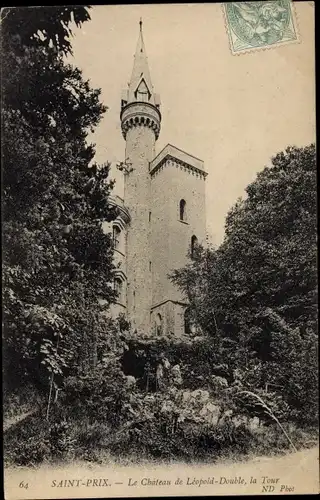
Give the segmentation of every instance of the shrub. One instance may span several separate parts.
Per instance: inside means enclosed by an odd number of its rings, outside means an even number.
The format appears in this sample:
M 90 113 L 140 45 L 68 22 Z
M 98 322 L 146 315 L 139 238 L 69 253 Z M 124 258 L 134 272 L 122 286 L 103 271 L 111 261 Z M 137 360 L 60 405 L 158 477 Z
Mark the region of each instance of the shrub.
M 37 414 L 37 415 L 31 417 L 10 429 L 4 434 L 4 448 L 6 460 L 10 463 L 15 463 L 18 465 L 29 465 L 33 463 L 40 463 L 46 458 L 50 458 L 51 453 L 50 434 L 50 425 L 45 420 L 42 415 Z

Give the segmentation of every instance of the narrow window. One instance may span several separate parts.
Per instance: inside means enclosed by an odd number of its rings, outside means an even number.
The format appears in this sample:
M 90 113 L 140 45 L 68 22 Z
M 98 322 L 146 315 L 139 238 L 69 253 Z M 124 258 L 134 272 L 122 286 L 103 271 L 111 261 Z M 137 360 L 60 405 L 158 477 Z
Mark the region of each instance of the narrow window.
M 114 225 L 113 228 L 113 245 L 114 249 L 118 249 L 120 242 L 120 235 L 121 231 L 118 226 Z
M 149 211 L 149 222 L 151 222 L 151 211 Z
M 152 268 L 152 264 L 150 260 L 149 262 L 149 270 L 150 272 Z
M 159 312 L 156 316 L 156 331 L 157 335 L 161 335 L 162 333 L 162 317 L 160 313 Z
M 195 251 L 198 241 L 197 237 L 194 234 L 191 239 L 191 258 L 194 258 L 195 254 Z
M 114 288 L 117 294 L 118 298 L 118 299 L 121 303 L 122 295 L 122 280 L 119 278 L 115 278 L 114 283 Z
M 179 207 L 180 209 L 180 220 L 183 221 L 186 219 L 186 202 L 183 198 L 182 200 L 181 198 Z

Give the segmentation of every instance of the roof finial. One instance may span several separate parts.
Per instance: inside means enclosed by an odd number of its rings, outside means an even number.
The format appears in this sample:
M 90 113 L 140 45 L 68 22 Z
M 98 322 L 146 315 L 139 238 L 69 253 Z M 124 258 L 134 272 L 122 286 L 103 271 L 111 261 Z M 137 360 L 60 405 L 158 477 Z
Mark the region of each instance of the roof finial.
M 142 32 L 142 19 L 140 16 L 139 26 L 140 24 L 140 32 Z

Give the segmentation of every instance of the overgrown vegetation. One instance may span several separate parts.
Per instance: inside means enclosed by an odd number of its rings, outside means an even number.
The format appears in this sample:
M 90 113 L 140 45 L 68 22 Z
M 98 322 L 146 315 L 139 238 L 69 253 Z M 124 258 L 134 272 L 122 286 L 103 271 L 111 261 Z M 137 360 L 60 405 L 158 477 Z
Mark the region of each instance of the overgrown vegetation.
M 317 256 L 316 235 L 317 224 L 316 201 L 316 160 L 315 145 L 302 148 L 291 147 L 274 157 L 271 165 L 258 174 L 257 178 L 247 189 L 247 199 L 238 201 L 227 217 L 225 240 L 217 250 L 198 248 L 197 255 L 185 269 L 177 270 L 173 275 L 173 281 L 179 285 L 189 298 L 195 321 L 209 337 L 214 337 L 223 350 L 222 359 L 226 359 L 241 375 L 243 384 L 252 390 L 271 390 L 288 405 L 289 418 L 300 426 L 317 424 L 318 419 L 317 356 Z
M 137 339 L 129 334 L 119 336 L 115 331 L 112 344 L 105 346 L 105 355 L 93 370 L 81 375 L 65 377 L 58 401 L 54 404 L 48 422 L 45 417 L 45 408 L 25 422 L 6 433 L 5 439 L 8 449 L 7 460 L 22 465 L 41 462 L 45 460 L 55 461 L 79 459 L 102 462 L 112 457 L 113 461 L 134 460 L 152 460 L 163 461 L 182 460 L 188 462 L 208 460 L 212 462 L 222 458 L 232 457 L 237 459 L 249 454 L 285 452 L 289 449 L 298 449 L 303 446 L 313 446 L 316 442 L 316 429 L 309 425 L 298 426 L 284 400 L 275 392 L 255 388 L 255 393 L 248 393 L 241 381 L 241 374 L 235 371 L 229 380 L 213 373 L 222 373 L 228 364 L 222 366 L 216 363 L 214 355 L 214 343 L 210 340 L 182 339 L 178 341 L 162 339 L 155 343 L 147 339 Z M 195 357 L 200 365 L 206 354 L 212 369 L 210 377 L 205 366 L 203 378 L 193 371 Z M 129 358 L 135 359 L 137 364 L 128 363 Z M 132 367 L 137 376 L 132 376 Z
M 117 214 L 107 205 L 112 183 L 108 178 L 109 168 L 93 165 L 94 146 L 87 144 L 87 135 L 98 123 L 106 108 L 99 101 L 99 90 L 92 89 L 79 70 L 65 63 L 63 55 L 71 51 L 69 39 L 72 18 L 79 25 L 90 18 L 87 6 L 7 10 L 2 20 L 3 118 L 3 281 L 4 327 L 3 331 L 4 389 L 5 418 L 14 420 L 5 433 L 6 462 L 24 465 L 72 459 L 103 461 L 107 456 L 167 460 L 216 460 L 221 457 L 274 452 L 310 446 L 316 442 L 318 416 L 317 393 L 316 278 L 316 174 L 314 146 L 292 148 L 278 154 L 247 189 L 247 199 L 238 201 L 227 217 L 225 241 L 217 250 L 198 248 L 188 266 L 175 272 L 172 278 L 189 299 L 192 318 L 199 332 L 180 338 L 136 338 L 123 316 L 115 323 L 103 315 L 99 299 L 104 299 L 104 308 L 115 299 L 112 288 L 113 256 L 111 237 L 102 230 L 103 220 L 111 221 Z
M 3 234 L 4 238 L 3 261 L 4 344 L 5 392 L 14 390 L 31 380 L 38 391 L 46 393 L 53 373 L 57 382 L 68 370 L 74 372 L 96 356 L 97 340 L 102 330 L 107 331 L 101 316 L 98 299 L 103 298 L 108 305 L 113 299 L 114 293 L 108 283 L 112 282 L 112 247 L 110 235 L 103 232 L 102 221 L 114 219 L 115 213 L 108 205 L 108 196 L 113 183 L 108 182 L 108 164 L 99 168 L 91 162 L 94 155 L 94 146 L 86 141 L 88 132 L 94 129 L 106 109 L 99 101 L 100 90 L 91 89 L 89 82 L 83 80 L 80 70 L 64 63 L 63 54 L 71 49 L 68 41 L 69 27 L 72 17 L 79 24 L 90 17 L 85 7 L 58 7 L 54 8 L 20 8 L 8 9 L 2 13 L 2 62 L 3 128 L 2 151 L 3 179 Z

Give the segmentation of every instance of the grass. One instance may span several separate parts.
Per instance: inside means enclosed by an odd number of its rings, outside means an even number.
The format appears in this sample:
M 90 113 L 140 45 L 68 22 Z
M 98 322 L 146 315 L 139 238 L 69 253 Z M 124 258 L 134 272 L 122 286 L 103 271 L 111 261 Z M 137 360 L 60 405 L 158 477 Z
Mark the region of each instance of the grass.
M 278 419 L 272 411 L 261 397 L 254 393 L 250 391 L 242 391 L 237 394 L 239 395 L 243 394 L 248 395 L 252 397 L 256 400 L 257 400 L 258 404 L 263 411 L 271 418 L 276 422 L 280 429 L 288 440 L 294 451 L 296 452 L 297 450 L 291 439 L 286 431 Z
M 278 425 L 274 424 L 258 427 L 248 435 L 245 449 L 236 443 L 224 449 L 219 449 L 215 452 L 209 450 L 200 457 L 194 455 L 184 458 L 174 456 L 174 452 L 166 458 L 158 458 L 144 451 L 139 444 L 133 444 L 128 448 L 127 443 L 122 447 L 116 448 L 117 451 L 111 452 L 112 438 L 114 434 L 107 423 L 85 421 L 75 421 L 68 427 L 66 438 L 66 450 L 52 455 L 47 424 L 40 415 L 33 415 L 28 420 L 28 424 L 21 422 L 4 434 L 5 466 L 22 465 L 37 467 L 40 463 L 52 466 L 60 463 L 71 464 L 79 463 L 126 466 L 135 465 L 157 465 L 187 463 L 192 464 L 208 464 L 226 462 L 245 462 L 259 456 L 267 456 L 272 457 L 288 454 L 288 435 L 294 446 L 294 451 L 310 448 L 316 446 L 318 442 L 318 430 L 313 428 L 304 430 L 288 424 Z

